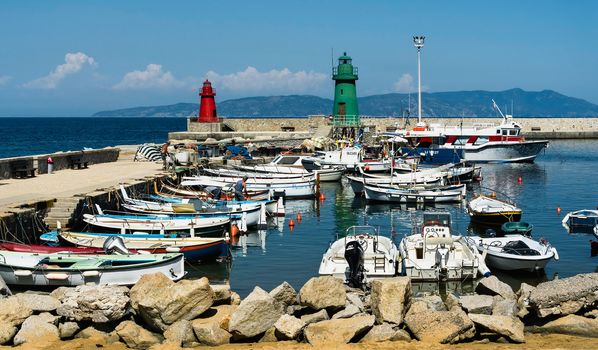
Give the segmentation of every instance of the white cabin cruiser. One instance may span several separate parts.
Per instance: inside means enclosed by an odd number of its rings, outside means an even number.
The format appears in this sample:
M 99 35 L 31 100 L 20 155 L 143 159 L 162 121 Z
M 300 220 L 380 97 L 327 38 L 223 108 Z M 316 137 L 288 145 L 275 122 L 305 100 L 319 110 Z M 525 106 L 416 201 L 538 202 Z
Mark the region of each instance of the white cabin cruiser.
M 344 237 L 340 238 L 337 232 L 337 240 L 333 242 L 323 256 L 319 269 L 319 274 L 341 278 L 354 287 L 358 287 L 375 279 L 395 276 L 399 268 L 399 257 L 398 250 L 391 238 L 380 236 L 378 230 L 371 226 L 352 226 L 347 229 Z
M 399 246 L 402 263 L 405 275 L 416 281 L 430 281 L 463 280 L 477 277 L 478 273 L 486 277 L 491 274 L 484 262 L 484 258 L 473 245 L 461 236 L 451 234 L 451 218 L 449 212 L 426 212 L 424 216 L 421 232 L 404 237 Z

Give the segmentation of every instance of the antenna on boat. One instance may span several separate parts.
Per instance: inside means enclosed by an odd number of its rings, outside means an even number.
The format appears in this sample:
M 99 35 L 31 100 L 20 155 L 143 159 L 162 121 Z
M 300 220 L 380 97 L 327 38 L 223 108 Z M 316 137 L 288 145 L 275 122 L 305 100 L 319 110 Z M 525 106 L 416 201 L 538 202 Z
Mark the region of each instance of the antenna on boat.
M 501 116 L 506 123 L 507 118 L 502 112 L 501 110 L 494 100 L 495 99 L 492 99 L 493 107 Z
M 413 36 L 413 39 L 414 45 L 417 49 L 418 55 L 418 125 L 421 124 L 421 112 L 422 108 L 421 97 L 421 66 L 420 61 L 421 53 L 421 49 L 424 45 L 425 36 Z

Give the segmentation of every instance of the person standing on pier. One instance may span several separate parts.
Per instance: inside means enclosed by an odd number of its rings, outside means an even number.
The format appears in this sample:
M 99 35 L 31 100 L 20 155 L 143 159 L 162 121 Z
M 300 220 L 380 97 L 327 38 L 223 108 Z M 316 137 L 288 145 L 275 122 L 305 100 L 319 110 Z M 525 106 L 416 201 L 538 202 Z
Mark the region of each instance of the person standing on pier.
M 161 155 L 163 162 L 163 170 L 167 170 L 168 168 L 168 163 L 167 159 L 169 155 L 168 148 L 170 144 L 170 142 L 168 139 L 161 147 Z
M 249 177 L 245 176 L 240 180 L 238 180 L 235 184 L 234 188 L 235 194 L 235 200 L 239 201 L 243 201 L 245 200 L 245 196 L 243 196 L 247 194 L 246 183 L 248 178 Z

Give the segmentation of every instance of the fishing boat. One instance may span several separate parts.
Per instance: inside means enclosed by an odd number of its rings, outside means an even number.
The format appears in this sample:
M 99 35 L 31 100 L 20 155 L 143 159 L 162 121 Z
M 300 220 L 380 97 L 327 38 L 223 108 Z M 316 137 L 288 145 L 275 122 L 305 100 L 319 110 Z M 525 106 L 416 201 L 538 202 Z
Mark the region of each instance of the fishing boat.
M 316 191 L 315 181 L 313 177 L 302 180 L 301 179 L 284 182 L 274 180 L 268 181 L 252 181 L 249 178 L 246 185 L 247 190 L 257 192 L 262 191 L 271 192 L 274 198 L 282 196 L 288 199 L 293 199 L 314 198 Z M 220 187 L 224 191 L 232 191 L 233 185 L 241 178 L 229 178 L 221 177 L 221 178 L 201 176 L 195 177 L 183 177 L 182 185 L 189 186 L 209 186 Z
M 174 234 L 139 234 L 141 233 L 127 234 L 78 232 L 62 231 L 52 231 L 45 234 L 44 240 L 55 242 L 65 242 L 76 247 L 53 247 L 56 249 L 63 249 L 69 251 L 72 249 L 99 249 L 104 246 L 107 239 L 111 237 L 119 237 L 127 248 L 140 252 L 156 254 L 173 253 L 182 253 L 187 261 L 208 261 L 229 255 L 229 248 L 226 238 L 182 237 L 178 237 Z
M 466 238 L 470 243 L 475 245 L 479 252 L 485 254 L 485 260 L 487 265 L 492 268 L 509 271 L 519 270 L 531 272 L 544 269 L 549 261 L 559 259 L 557 250 L 553 247 L 543 238 L 537 241 L 526 235 L 520 234 L 507 234 L 503 236 L 492 236 L 488 237 L 474 236 L 470 236 Z
M 5 282 L 10 285 L 37 286 L 76 286 L 86 284 L 133 285 L 145 274 L 156 273 L 160 272 L 172 280 L 177 281 L 185 276 L 184 261 L 183 254 L 142 254 L 108 255 L 75 254 L 69 253 L 41 253 L 4 251 L 0 251 L 0 275 Z
M 398 250 L 391 238 L 380 236 L 378 230 L 371 226 L 352 226 L 347 229 L 343 237 L 339 237 L 338 232 L 336 241 L 332 243 L 324 254 L 319 269 L 319 275 L 328 275 L 346 280 L 350 285 L 357 287 L 374 279 L 392 277 L 397 274 L 399 263 Z
M 444 203 L 459 202 L 463 200 L 465 196 L 466 188 L 464 184 L 452 186 L 446 188 L 440 187 L 430 188 L 414 186 L 408 187 L 388 187 L 364 185 L 365 198 L 369 201 L 389 202 L 400 203 Z
M 504 115 L 492 99 L 493 106 L 503 119 L 499 125 L 489 124 L 459 125 L 449 126 L 445 125 L 420 123 L 412 130 L 402 130 L 392 133 L 386 133 L 387 136 L 400 136 L 408 140 L 408 146 L 403 148 L 406 154 L 416 148 L 416 153 L 424 153 L 429 150 L 444 149 L 463 151 L 464 159 L 468 161 L 501 163 L 508 162 L 533 162 L 540 152 L 548 146 L 548 140 L 535 140 L 531 141 L 525 140 L 521 133 L 522 129 L 520 124 L 514 121 L 512 115 Z
M 100 246 L 96 248 L 88 247 L 64 246 L 54 246 L 38 244 L 26 244 L 14 242 L 0 242 L 0 251 L 22 252 L 27 253 L 43 253 L 47 254 L 62 253 L 70 253 L 82 255 L 85 254 L 89 254 L 96 255 L 105 254 L 104 248 Z M 136 253 L 136 251 L 129 251 L 132 253 Z M 57 240 L 54 241 L 58 244 Z
M 596 231 L 595 228 L 598 227 L 598 210 L 591 210 L 585 209 L 567 213 L 563 219 L 562 224 L 566 229 L 570 231 L 581 232 L 586 232 L 591 233 Z
M 506 222 L 515 222 L 520 220 L 522 214 L 522 210 L 511 203 L 491 197 L 483 195 L 480 195 L 468 202 L 467 210 L 472 222 L 493 225 L 501 225 Z
M 401 240 L 399 248 L 404 274 L 413 280 L 424 281 L 462 280 L 476 278 L 478 273 L 487 277 L 490 273 L 484 262 L 484 258 L 472 244 L 462 237 L 451 233 L 451 218 L 449 213 L 439 212 L 428 212 L 424 214 L 421 231 L 405 237 Z
M 228 189 L 228 193 L 224 192 L 222 193 L 220 198 L 214 198 L 214 194 L 204 189 L 196 189 L 185 186 L 174 186 L 161 182 L 161 189 L 158 189 L 157 183 L 154 183 L 154 191 L 156 195 L 165 198 L 195 198 L 202 199 L 231 200 L 235 197 L 232 191 L 232 187 Z M 269 199 L 271 193 L 267 190 L 251 191 L 247 190 L 246 199 L 258 200 Z

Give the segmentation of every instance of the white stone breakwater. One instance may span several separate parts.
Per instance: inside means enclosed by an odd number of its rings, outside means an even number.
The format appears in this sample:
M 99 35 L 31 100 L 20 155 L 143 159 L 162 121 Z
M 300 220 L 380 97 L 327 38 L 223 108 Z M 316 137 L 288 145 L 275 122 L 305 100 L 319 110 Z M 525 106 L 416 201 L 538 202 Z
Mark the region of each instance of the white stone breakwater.
M 484 278 L 479 284 L 474 295 L 447 295 L 444 300 L 437 296 L 413 296 L 409 277 L 399 277 L 373 281 L 368 291 L 345 287 L 341 280 L 330 277 L 313 277 L 298 292 L 286 281 L 269 292 L 257 287 L 243 300 L 227 286 L 210 284 L 206 278 L 174 282 L 159 273 L 143 276 L 134 287 L 88 285 L 71 288 L 61 287 L 50 293 L 28 292 L 12 295 L 0 279 L 0 345 L 22 345 L 42 339 L 48 342 L 82 338 L 101 339 L 105 344 L 122 343 L 133 349 L 147 349 L 155 345 L 169 343 L 176 346 L 191 347 L 203 345 L 213 346 L 231 343 L 294 341 L 317 345 L 354 342 L 415 341 L 450 343 L 477 341 L 523 343 L 527 332 L 566 334 L 598 338 L 598 273 L 583 274 L 542 283 L 535 287 L 525 284 L 516 292 L 495 277 Z

